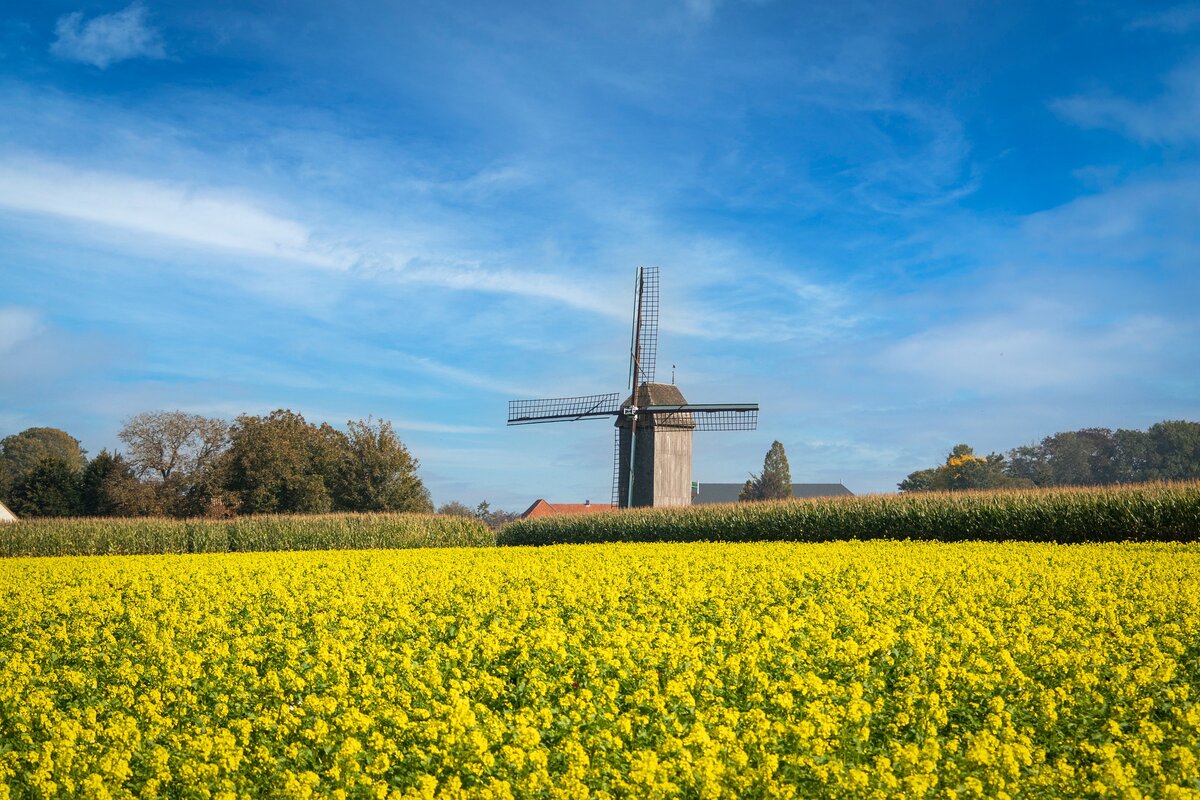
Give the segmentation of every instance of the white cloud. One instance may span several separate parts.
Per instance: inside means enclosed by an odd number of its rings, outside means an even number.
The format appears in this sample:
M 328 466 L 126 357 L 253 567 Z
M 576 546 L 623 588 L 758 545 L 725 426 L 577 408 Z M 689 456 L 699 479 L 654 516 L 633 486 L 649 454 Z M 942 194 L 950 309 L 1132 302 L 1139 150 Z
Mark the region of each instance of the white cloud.
M 625 313 L 625 302 L 588 289 L 583 283 L 543 273 L 498 269 L 488 269 L 466 265 L 416 266 L 398 264 L 388 273 L 402 282 L 426 283 L 456 290 L 477 291 L 533 297 L 557 301 L 572 307 L 612 316 Z
M 75 12 L 59 17 L 56 27 L 57 37 L 49 49 L 52 54 L 64 59 L 90 64 L 103 69 L 114 63 L 140 57 L 159 59 L 165 58 L 166 54 L 160 34 L 146 23 L 146 9 L 139 3 L 134 3 L 120 11 L 95 17 L 85 22 L 83 12 Z
M 26 160 L 0 160 L 0 206 L 20 211 L 52 215 L 139 233 L 171 238 L 196 245 L 286 259 L 327 267 L 341 266 L 339 260 L 331 254 L 318 252 L 310 243 L 310 231 L 300 223 L 273 214 L 242 198 L 185 185 L 147 180 L 126 175 L 72 169 L 59 164 Z
M 1101 92 L 1080 95 L 1055 101 L 1051 105 L 1052 109 L 1067 120 L 1086 128 L 1098 128 L 1114 130 L 1143 144 L 1174 144 L 1200 140 L 1200 61 L 1193 61 L 1178 68 L 1167 76 L 1163 92 L 1157 97 L 1142 102 Z
M 36 335 L 41 330 L 41 326 L 38 315 L 30 309 L 14 306 L 0 307 L 0 354 L 4 354 L 13 350 L 20 344 Z

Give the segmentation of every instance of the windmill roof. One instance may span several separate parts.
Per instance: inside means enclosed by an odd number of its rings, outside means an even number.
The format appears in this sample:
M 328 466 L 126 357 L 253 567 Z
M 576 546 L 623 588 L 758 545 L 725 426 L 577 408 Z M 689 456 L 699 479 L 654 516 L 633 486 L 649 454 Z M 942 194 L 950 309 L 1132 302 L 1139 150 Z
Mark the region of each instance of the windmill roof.
M 672 384 L 646 383 L 638 386 L 638 406 L 657 405 L 682 405 L 688 403 L 676 385 Z M 623 407 L 629 406 L 632 399 L 632 394 L 623 402 Z
M 687 402 L 678 388 L 673 384 L 646 383 L 638 386 L 638 407 L 643 408 L 647 406 L 671 406 L 686 405 Z M 638 418 L 638 429 L 663 426 L 674 429 L 694 429 L 696 425 L 692 413 L 682 412 L 680 413 L 669 413 L 641 414 Z M 617 425 L 626 428 L 630 427 L 631 419 L 621 414 L 617 421 Z M 632 394 L 622 403 L 622 408 L 630 407 Z
M 521 515 L 522 519 L 555 515 L 609 512 L 615 509 L 607 503 L 602 504 L 584 503 L 550 503 L 543 499 L 538 499 Z
M 737 503 L 743 484 L 731 483 L 701 483 L 697 484 L 699 492 L 693 492 L 692 504 Z M 853 496 L 852 492 L 841 483 L 792 483 L 792 497 L 799 499 L 844 496 Z

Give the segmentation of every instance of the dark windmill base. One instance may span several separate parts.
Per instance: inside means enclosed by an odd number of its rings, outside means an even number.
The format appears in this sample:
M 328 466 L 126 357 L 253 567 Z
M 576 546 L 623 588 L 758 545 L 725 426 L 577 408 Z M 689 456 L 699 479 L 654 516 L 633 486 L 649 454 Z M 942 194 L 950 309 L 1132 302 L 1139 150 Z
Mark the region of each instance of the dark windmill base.
M 639 415 L 637 419 L 637 436 L 631 436 L 633 416 L 623 413 L 616 421 L 618 431 L 617 460 L 616 505 L 638 507 L 691 506 L 693 435 L 696 425 L 691 413 Z M 638 407 L 657 406 L 686 406 L 686 400 L 675 385 L 646 383 L 639 386 Z M 633 466 L 634 482 L 632 499 L 629 493 L 629 479 L 631 462 Z M 621 406 L 623 411 L 630 407 L 630 399 Z M 631 460 L 631 442 L 635 451 Z

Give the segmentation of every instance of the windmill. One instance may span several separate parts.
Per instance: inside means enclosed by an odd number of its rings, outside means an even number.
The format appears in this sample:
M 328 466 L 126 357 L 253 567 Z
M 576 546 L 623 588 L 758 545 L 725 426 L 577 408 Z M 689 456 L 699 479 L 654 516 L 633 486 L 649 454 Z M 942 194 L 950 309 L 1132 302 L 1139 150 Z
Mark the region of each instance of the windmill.
M 629 397 L 622 402 L 618 393 L 546 399 L 509 401 L 508 426 L 615 417 L 614 465 L 612 505 L 622 507 L 691 505 L 692 438 L 695 431 L 755 430 L 759 405 L 755 403 L 715 404 L 689 404 L 674 384 L 655 383 L 659 305 L 659 276 L 657 267 L 641 267 L 637 273 L 629 374 Z

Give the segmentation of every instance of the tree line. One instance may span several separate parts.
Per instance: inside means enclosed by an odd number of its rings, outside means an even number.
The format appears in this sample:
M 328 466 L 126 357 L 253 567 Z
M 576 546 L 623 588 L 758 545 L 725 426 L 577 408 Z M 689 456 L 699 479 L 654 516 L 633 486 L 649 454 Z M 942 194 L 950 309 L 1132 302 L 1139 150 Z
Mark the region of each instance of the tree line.
M 478 519 L 493 529 L 497 529 L 510 522 L 520 518 L 520 513 L 493 509 L 488 501 L 483 500 L 475 508 L 458 501 L 452 501 L 437 507 L 437 513 L 441 515 L 460 516 Z
M 1093 486 L 1165 480 L 1200 479 L 1200 422 L 1164 421 L 1153 425 L 1146 431 L 1122 429 L 1090 428 L 1053 434 L 1038 443 L 1015 448 L 1004 455 L 994 453 L 978 457 L 968 444 L 960 444 L 953 448 L 941 465 L 912 472 L 898 485 L 902 492 L 1065 486 Z
M 125 448 L 122 452 L 102 451 L 89 461 L 78 440 L 58 428 L 34 427 L 0 440 L 0 499 L 20 516 L 229 516 L 240 514 L 394 511 L 433 512 L 430 495 L 417 473 L 419 463 L 396 435 L 389 421 L 368 419 L 348 422 L 344 431 L 325 423 L 315 425 L 291 410 L 277 410 L 264 416 L 242 415 L 231 422 L 178 411 L 141 413 L 127 420 L 118 435 Z

